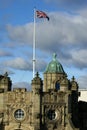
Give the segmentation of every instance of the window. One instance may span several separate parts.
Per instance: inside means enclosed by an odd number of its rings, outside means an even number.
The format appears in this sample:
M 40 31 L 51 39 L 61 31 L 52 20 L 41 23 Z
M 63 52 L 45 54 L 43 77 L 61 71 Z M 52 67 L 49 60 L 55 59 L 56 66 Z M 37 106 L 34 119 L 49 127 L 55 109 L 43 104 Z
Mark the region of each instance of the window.
M 57 81 L 55 85 L 56 90 L 59 90 L 60 89 L 60 85 Z
M 56 119 L 56 114 L 55 110 L 49 110 L 47 115 L 50 120 L 52 120 Z
M 14 115 L 15 119 L 19 120 L 23 120 L 24 118 L 24 111 L 21 109 L 19 109 L 15 111 Z

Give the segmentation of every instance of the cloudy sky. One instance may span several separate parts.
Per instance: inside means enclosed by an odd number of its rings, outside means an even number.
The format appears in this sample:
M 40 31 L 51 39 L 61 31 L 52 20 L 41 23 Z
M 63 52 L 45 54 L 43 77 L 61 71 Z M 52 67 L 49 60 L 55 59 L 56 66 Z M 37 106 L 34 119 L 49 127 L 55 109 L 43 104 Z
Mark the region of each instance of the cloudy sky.
M 74 75 L 79 84 L 80 88 L 87 88 L 87 81 L 86 83 L 87 75 L 87 21 L 87 0 L 33 0 L 0 0 L 0 74 L 4 74 L 7 71 L 13 82 L 13 84 L 22 87 L 29 85 L 29 87 L 33 76 L 32 75 L 32 63 L 33 33 L 33 24 L 34 12 L 34 8 L 35 6 L 37 10 L 41 10 L 47 13 L 47 14 L 50 18 L 50 20 L 44 19 L 40 19 L 36 18 L 36 71 L 39 71 L 41 77 L 43 78 L 43 73 L 45 70 L 47 65 L 50 61 L 54 52 L 57 54 L 57 57 L 59 61 L 63 66 L 64 69 L 67 74 L 69 79 L 71 79 L 73 75 Z

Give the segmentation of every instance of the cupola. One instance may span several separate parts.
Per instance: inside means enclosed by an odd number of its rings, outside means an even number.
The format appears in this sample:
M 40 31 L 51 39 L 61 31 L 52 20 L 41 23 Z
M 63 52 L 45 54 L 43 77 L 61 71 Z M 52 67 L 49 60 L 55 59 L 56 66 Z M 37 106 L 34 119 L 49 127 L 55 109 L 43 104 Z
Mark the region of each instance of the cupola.
M 54 53 L 53 52 L 53 56 L 52 60 L 48 65 L 46 69 L 45 73 L 65 73 L 63 68 L 61 64 L 59 62 L 56 57 L 58 56 Z

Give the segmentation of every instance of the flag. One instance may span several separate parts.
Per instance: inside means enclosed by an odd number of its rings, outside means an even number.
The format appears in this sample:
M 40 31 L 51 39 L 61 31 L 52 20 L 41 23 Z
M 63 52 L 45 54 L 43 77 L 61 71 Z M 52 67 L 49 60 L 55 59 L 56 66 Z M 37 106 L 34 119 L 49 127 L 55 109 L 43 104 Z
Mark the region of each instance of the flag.
M 36 10 L 38 11 L 36 11 L 36 16 L 39 18 L 47 18 L 48 22 L 49 20 L 49 18 L 45 12 L 41 11 Z

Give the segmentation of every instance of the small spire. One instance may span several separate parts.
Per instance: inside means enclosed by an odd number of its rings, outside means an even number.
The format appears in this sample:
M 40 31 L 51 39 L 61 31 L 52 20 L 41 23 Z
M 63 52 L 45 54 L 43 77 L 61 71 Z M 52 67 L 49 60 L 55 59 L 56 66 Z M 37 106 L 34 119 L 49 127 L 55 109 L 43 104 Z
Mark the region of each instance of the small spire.
M 53 61 L 56 61 L 57 54 L 55 53 L 53 53 Z
M 75 77 L 73 75 L 72 80 L 73 81 L 75 81 Z
M 39 73 L 37 71 L 36 76 L 37 77 L 39 77 Z
M 8 77 L 8 73 L 6 71 L 4 75 L 6 77 Z

